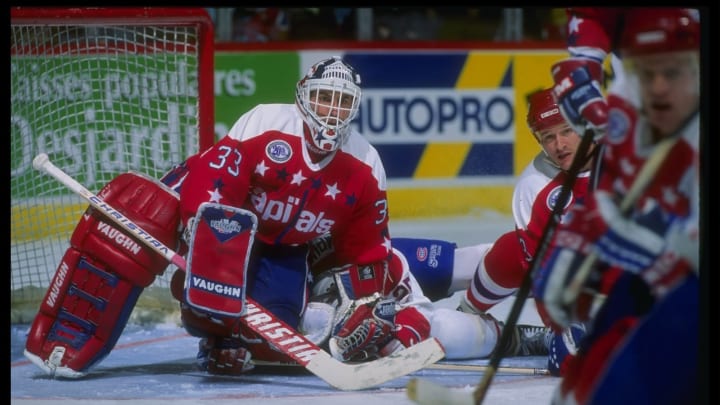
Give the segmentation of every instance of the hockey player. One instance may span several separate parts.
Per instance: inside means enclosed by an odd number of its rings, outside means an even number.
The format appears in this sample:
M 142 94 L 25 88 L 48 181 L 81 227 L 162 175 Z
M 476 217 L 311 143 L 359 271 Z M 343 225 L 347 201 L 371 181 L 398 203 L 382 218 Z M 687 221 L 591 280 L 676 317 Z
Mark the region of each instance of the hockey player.
M 583 299 L 603 283 L 610 286 L 605 302 L 591 322 L 588 332 L 553 398 L 555 404 L 651 403 L 656 404 L 698 403 L 699 253 L 698 243 L 699 219 L 699 123 L 700 89 L 699 22 L 690 11 L 678 8 L 644 8 L 640 9 L 571 9 L 569 47 L 571 57 L 554 67 L 555 93 L 567 117 L 580 127 L 588 125 L 605 129 L 598 186 L 582 206 L 573 207 L 567 222 L 558 230 L 553 247 L 545 257 L 534 282 L 533 290 L 558 328 L 585 317 Z M 597 66 L 611 50 L 618 50 L 625 66 L 626 82 L 611 86 L 606 99 L 596 90 Z M 668 153 L 628 212 L 620 209 L 621 202 L 635 181 L 646 181 L 636 174 L 664 142 L 672 142 Z M 577 299 L 568 302 L 563 295 L 587 256 L 598 258 Z
M 259 105 L 241 116 L 225 137 L 211 148 L 187 159 L 159 181 L 131 173 L 121 174 L 98 193 L 101 200 L 148 233 L 146 242 L 168 246 L 187 256 L 186 271 L 176 271 L 171 282 L 172 293 L 181 303 L 181 321 L 190 334 L 201 338 L 198 363 L 211 374 L 240 374 L 252 369 L 251 353 L 264 360 L 292 360 L 241 325 L 246 294 L 290 326 L 297 329 L 307 301 L 311 279 L 308 261 L 311 240 L 328 237 L 332 244 L 333 274 L 343 281 L 343 293 L 350 299 L 336 319 L 330 335 L 332 355 L 341 360 L 363 360 L 386 353 L 379 351 L 392 342 L 393 351 L 428 338 L 430 326 L 415 308 L 396 305 L 407 290 L 399 285 L 402 269 L 392 253 L 388 224 L 385 171 L 374 147 L 348 126 L 357 114 L 361 99 L 360 76 L 339 56 L 317 62 L 297 84 L 295 104 Z M 92 208 L 88 209 L 71 237 L 71 246 L 63 257 L 30 330 L 24 354 L 50 376 L 81 378 L 113 349 L 140 294 L 169 265 L 166 260 Z
M 503 324 L 486 313 L 490 308 L 509 297 L 520 288 L 541 236 L 553 210 L 553 204 L 558 195 L 575 155 L 581 138 L 562 117 L 550 88 L 531 94 L 526 123 L 542 150 L 520 175 L 513 193 L 512 209 L 516 225 L 515 229 L 502 235 L 494 242 L 458 248 L 449 241 L 402 238 L 394 238 L 393 244 L 409 264 L 410 270 L 427 296 L 433 300 L 444 298 L 456 291 L 464 291 L 459 308 L 463 312 L 431 316 L 432 333 L 445 346 L 447 358 L 486 358 L 495 347 Z M 507 356 L 549 354 L 548 365 L 553 374 L 559 375 L 565 358 L 574 352 L 574 344 L 584 333 L 583 324 L 576 324 L 557 335 L 546 328 L 527 325 L 517 325 L 510 347 L 502 348 Z M 595 148 L 593 144 L 577 179 L 567 206 L 582 201 L 588 189 Z M 469 320 L 461 322 L 457 318 Z
M 358 133 L 348 126 L 358 113 L 361 98 L 360 75 L 339 56 L 317 62 L 297 84 L 294 104 L 273 104 L 259 105 L 242 115 L 226 135 L 211 148 L 188 159 L 165 177 L 162 182 L 179 192 L 181 220 L 185 228 L 184 239 L 188 246 L 189 274 L 175 273 L 172 293 L 181 303 L 182 324 L 190 334 L 201 338 L 198 360 L 209 373 L 238 374 L 251 370 L 250 355 L 262 360 L 291 361 L 284 355 L 241 326 L 232 312 L 239 310 L 230 297 L 219 299 L 184 279 L 212 280 L 216 284 L 247 288 L 247 295 L 292 327 L 298 328 L 308 300 L 312 278 L 309 268 L 311 242 L 321 239 L 332 246 L 328 269 L 342 281 L 343 291 L 353 302 L 333 325 L 330 338 L 333 357 L 343 360 L 365 360 L 380 354 L 380 349 L 391 341 L 407 347 L 429 337 L 429 324 L 411 307 L 395 309 L 395 301 L 402 298 L 404 292 L 397 289 L 402 270 L 392 252 L 389 232 L 385 171 L 376 150 Z M 231 249 L 216 250 L 213 233 L 200 223 L 222 219 L 205 215 L 207 203 L 241 208 L 240 214 L 257 217 L 257 233 L 249 242 Z

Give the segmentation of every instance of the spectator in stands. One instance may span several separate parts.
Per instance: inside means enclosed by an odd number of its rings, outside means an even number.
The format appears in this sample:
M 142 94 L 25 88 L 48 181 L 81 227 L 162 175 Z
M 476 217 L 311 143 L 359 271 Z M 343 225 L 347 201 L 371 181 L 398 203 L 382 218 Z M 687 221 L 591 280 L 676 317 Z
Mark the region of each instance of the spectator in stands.
M 427 8 L 393 8 L 389 10 L 385 10 L 377 9 L 375 33 L 376 39 L 383 40 L 433 40 L 437 39 L 442 22 L 435 9 L 426 7 Z
M 233 40 L 241 42 L 262 42 L 286 40 L 288 36 L 289 26 L 289 16 L 284 9 L 278 8 L 237 8 L 234 13 Z

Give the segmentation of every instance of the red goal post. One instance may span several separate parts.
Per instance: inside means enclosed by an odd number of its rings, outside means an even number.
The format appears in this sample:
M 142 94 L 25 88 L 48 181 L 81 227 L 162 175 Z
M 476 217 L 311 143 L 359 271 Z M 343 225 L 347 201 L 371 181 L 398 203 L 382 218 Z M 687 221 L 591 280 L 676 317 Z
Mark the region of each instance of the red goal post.
M 31 321 L 68 244 L 69 238 L 87 204 L 52 178 L 34 170 L 31 161 L 37 153 L 46 152 L 56 164 L 91 190 L 96 191 L 122 172 L 136 171 L 158 179 L 174 164 L 214 143 L 214 30 L 211 18 L 204 8 L 157 7 L 139 8 L 97 8 L 13 7 L 11 11 L 10 51 L 11 63 L 11 322 L 16 323 Z M 139 316 L 151 316 L 172 303 L 167 287 L 174 265 L 139 299 L 138 310 L 145 308 Z M 163 292 L 152 294 L 155 287 Z

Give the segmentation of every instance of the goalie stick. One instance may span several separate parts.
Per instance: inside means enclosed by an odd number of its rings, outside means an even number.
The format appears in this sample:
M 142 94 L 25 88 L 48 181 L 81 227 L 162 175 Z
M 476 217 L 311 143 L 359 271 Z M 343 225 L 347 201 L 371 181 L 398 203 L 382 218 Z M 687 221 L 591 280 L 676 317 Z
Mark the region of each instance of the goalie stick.
M 328 353 L 250 298 L 246 296 L 247 310 L 241 318 L 242 323 L 268 340 L 272 345 L 331 386 L 340 390 L 359 390 L 378 385 L 413 372 L 434 363 L 444 357 L 445 351 L 434 337 L 388 356 L 370 362 L 355 364 L 344 363 L 334 358 Z M 115 223 L 182 270 L 186 270 L 186 262 L 184 258 L 145 231 L 124 215 L 105 202 L 51 162 L 47 154 L 41 153 L 34 158 L 33 167 L 50 175 L 74 192 L 87 200 L 92 207 L 104 214 Z

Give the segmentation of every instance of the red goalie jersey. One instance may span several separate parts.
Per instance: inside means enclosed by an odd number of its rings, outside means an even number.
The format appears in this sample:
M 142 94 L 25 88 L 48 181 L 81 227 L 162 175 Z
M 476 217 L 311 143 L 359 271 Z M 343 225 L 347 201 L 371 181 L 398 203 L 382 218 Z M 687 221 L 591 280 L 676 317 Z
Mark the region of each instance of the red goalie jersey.
M 350 136 L 335 155 L 313 164 L 303 143 L 303 121 L 293 104 L 272 104 L 257 106 L 238 120 L 227 135 L 211 149 L 188 160 L 190 172 L 183 180 L 181 195 L 181 212 L 183 223 L 194 215 L 201 203 L 210 201 L 244 208 L 256 214 L 258 219 L 258 240 L 270 245 L 302 245 L 325 233 L 332 233 L 338 262 L 364 264 L 385 260 L 389 252 L 387 202 L 385 173 L 377 151 L 360 135 Z

